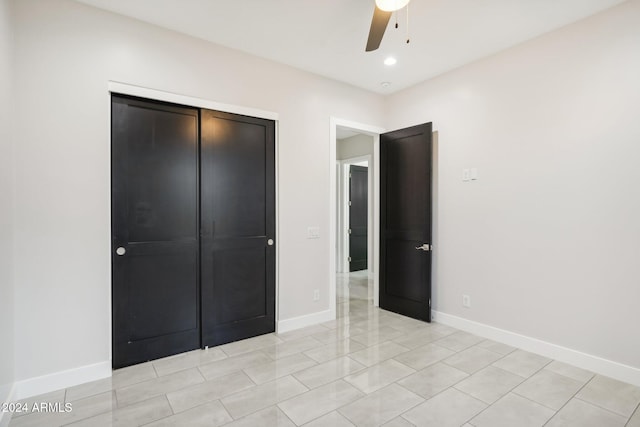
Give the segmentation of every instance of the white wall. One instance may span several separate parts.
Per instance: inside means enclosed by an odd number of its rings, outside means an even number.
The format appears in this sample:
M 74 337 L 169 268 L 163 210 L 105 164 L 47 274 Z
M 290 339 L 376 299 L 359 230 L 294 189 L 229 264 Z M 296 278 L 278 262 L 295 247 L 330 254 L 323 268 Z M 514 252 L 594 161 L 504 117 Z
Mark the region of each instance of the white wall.
M 435 310 L 447 313 L 640 368 L 640 342 L 635 335 L 640 321 L 640 195 L 640 1 L 631 1 L 598 15 L 389 97 L 387 129 L 395 129 L 432 120 L 438 133 L 438 197 L 435 231 Z M 479 181 L 462 183 L 462 168 L 478 167 Z M 462 308 L 462 293 L 471 295 L 471 309 Z
M 66 0 L 21 0 L 16 3 L 16 77 L 17 109 L 16 164 L 21 166 L 17 172 L 16 227 L 16 272 L 17 378 L 23 379 L 107 360 L 110 352 L 110 327 L 109 110 L 106 81 L 112 80 L 221 102 L 279 112 L 279 251 L 280 320 L 329 309 L 328 292 L 329 276 L 329 209 L 327 205 L 330 177 L 329 128 L 330 116 L 376 125 L 383 121 L 383 97 L 340 83 Z M 305 239 L 308 225 L 320 226 L 321 239 Z M 312 302 L 313 289 L 320 289 L 321 301 Z
M 10 130 L 11 122 L 11 97 L 12 33 L 10 11 L 10 4 L 8 0 L 0 0 L 0 402 L 6 401 L 13 385 L 14 375 L 14 297 L 13 264 L 13 147 Z M 0 421 L 4 415 L 0 413 Z
M 362 134 L 358 134 L 351 137 L 337 140 L 336 151 L 336 156 L 338 160 L 341 160 L 373 154 L 373 136 Z

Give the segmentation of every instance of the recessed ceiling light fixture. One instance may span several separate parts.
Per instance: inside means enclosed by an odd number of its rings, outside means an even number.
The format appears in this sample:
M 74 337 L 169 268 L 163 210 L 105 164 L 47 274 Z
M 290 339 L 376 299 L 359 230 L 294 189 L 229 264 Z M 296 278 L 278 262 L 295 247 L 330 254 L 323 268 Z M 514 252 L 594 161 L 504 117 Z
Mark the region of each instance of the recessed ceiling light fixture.
M 391 85 L 391 82 L 385 81 L 384 81 L 380 83 L 382 87 L 387 87 Z
M 397 62 L 396 58 L 392 57 L 388 57 L 384 60 L 384 64 L 388 66 L 391 66 L 396 64 Z

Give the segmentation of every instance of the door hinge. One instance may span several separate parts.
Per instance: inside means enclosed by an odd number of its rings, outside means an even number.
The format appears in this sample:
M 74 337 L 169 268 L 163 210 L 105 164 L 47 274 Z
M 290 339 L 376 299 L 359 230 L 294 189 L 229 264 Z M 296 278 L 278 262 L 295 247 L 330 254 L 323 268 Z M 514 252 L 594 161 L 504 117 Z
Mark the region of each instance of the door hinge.
M 350 235 L 352 234 L 352 230 L 350 228 L 348 231 L 349 236 Z
M 351 171 L 349 174 L 349 178 L 352 178 L 352 174 Z
M 352 262 L 352 259 L 349 255 L 348 260 L 349 263 Z
M 350 206 L 352 206 L 352 201 L 349 201 L 348 204 Z

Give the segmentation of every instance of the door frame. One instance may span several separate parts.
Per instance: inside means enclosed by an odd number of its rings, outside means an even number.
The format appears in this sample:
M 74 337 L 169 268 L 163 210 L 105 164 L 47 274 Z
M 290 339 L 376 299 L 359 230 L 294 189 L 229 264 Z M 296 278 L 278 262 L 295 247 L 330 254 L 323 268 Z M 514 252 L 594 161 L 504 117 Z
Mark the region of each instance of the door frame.
M 373 136 L 373 153 L 372 157 L 373 173 L 372 185 L 374 189 L 370 195 L 373 199 L 373 222 L 372 226 L 373 240 L 373 258 L 370 262 L 373 269 L 376 273 L 373 280 L 374 288 L 374 306 L 379 306 L 379 288 L 377 271 L 379 270 L 379 243 L 378 238 L 380 221 L 379 208 L 380 177 L 379 173 L 380 163 L 380 134 L 387 130 L 380 126 L 366 124 L 330 116 L 330 123 L 329 152 L 328 167 L 330 180 L 328 205 L 329 207 L 329 307 L 332 318 L 336 318 L 336 284 L 337 230 L 337 175 L 336 171 L 337 143 L 336 135 L 338 126 L 364 134 Z
M 107 89 L 105 96 L 107 137 L 106 142 L 108 160 L 105 164 L 106 176 L 108 216 L 108 223 L 105 250 L 105 254 L 111 267 L 112 250 L 111 243 L 111 188 L 111 125 L 112 121 L 111 110 L 112 94 L 120 94 L 200 108 L 220 111 L 271 120 L 275 121 L 275 212 L 276 222 L 275 241 L 279 243 L 279 143 L 279 113 L 248 107 L 222 103 L 201 98 L 195 97 L 108 80 Z M 109 268 L 106 292 L 108 323 L 106 341 L 110 362 L 113 358 L 112 337 L 113 333 L 112 326 L 112 307 L 111 288 L 113 279 L 111 268 Z M 279 319 L 279 271 L 280 257 L 279 244 L 276 244 L 275 276 L 275 325 L 276 329 Z
M 347 260 L 350 254 L 349 249 L 349 237 L 348 233 L 349 223 L 349 180 L 348 175 L 350 166 L 367 161 L 368 165 L 367 178 L 368 178 L 367 191 L 368 196 L 367 209 L 367 253 L 369 277 L 373 279 L 372 274 L 376 271 L 373 265 L 368 261 L 373 259 L 373 220 L 372 216 L 374 211 L 373 204 L 374 199 L 373 192 L 373 155 L 365 155 L 352 158 L 344 159 L 340 161 L 341 166 L 339 179 L 340 181 L 340 195 L 338 211 L 341 217 L 337 224 L 338 228 L 338 252 L 341 257 L 337 268 L 344 273 L 349 271 Z

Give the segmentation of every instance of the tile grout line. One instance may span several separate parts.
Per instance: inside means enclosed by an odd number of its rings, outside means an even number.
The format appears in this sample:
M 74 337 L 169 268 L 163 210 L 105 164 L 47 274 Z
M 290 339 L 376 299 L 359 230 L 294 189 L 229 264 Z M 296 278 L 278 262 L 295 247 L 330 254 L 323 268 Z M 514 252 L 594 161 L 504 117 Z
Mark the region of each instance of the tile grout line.
M 523 384 L 545 369 L 549 364 L 553 363 L 554 359 L 550 359 L 550 361 L 545 364 L 540 368 L 529 376 L 524 379 L 519 385 L 513 388 L 510 392 L 512 392 L 516 395 L 520 397 L 542 406 L 551 410 L 555 411 L 551 418 L 559 411 L 549 407 L 541 403 L 520 394 L 514 391 L 516 387 L 517 387 Z M 574 397 L 572 396 L 569 400 Z M 536 354 L 535 352 L 531 354 Z
M 523 377 L 519 375 L 509 371 L 503 370 L 507 372 L 517 376 L 524 379 L 521 382 L 494 402 L 492 404 L 488 404 L 479 399 L 472 396 L 462 390 L 455 389 L 481 402 L 486 405 L 487 405 L 484 409 L 477 413 L 465 422 L 471 424 L 471 420 L 477 417 L 486 411 L 510 393 L 511 393 L 513 389 L 526 381 L 542 369 L 552 361 L 550 361 L 537 371 L 534 372 L 531 376 L 527 377 Z M 493 366 L 493 364 L 501 360 L 514 353 L 518 349 L 504 355 L 499 359 L 486 366 Z M 474 373 L 452 385 L 451 387 L 455 388 L 455 385 L 476 374 Z M 502 369 L 497 367 L 495 368 Z M 554 417 L 552 416 L 550 419 Z
M 631 421 L 636 413 L 640 416 L 640 401 L 632 413 L 628 420 L 626 421 L 625 426 L 626 427 L 628 427 Z
M 416 407 L 421 405 L 428 401 L 431 398 L 427 399 L 417 393 L 412 391 L 408 389 L 402 385 L 396 382 L 392 384 L 394 384 L 411 393 L 421 398 L 423 402 L 420 402 L 410 408 L 407 409 L 396 416 L 396 417 L 392 418 L 392 420 L 395 418 L 400 417 Z
M 175 389 L 146 398 L 123 406 L 121 408 L 119 407 L 116 409 L 123 409 L 140 403 L 145 402 L 150 400 L 167 394 L 184 390 L 193 386 L 207 382 L 206 378 L 202 374 L 197 367 L 187 369 L 190 370 L 195 370 L 200 376 L 203 381 L 191 384 Z M 139 385 L 144 383 L 166 378 L 166 377 L 157 377 L 124 387 L 122 388 L 127 388 L 131 386 Z M 112 389 L 111 392 L 116 393 L 116 400 L 117 396 L 116 389 Z M 184 372 L 186 371 L 180 371 L 175 373 Z
M 489 365 L 475 373 L 468 376 L 462 379 L 450 386 L 450 388 L 455 388 L 456 390 L 476 399 L 487 405 L 487 408 L 493 405 L 500 400 L 505 396 L 510 393 L 516 388 L 525 382 L 527 378 L 520 377 L 520 376 L 511 372 L 503 370 L 499 368 Z M 488 403 L 481 400 L 481 399 L 477 398 L 464 390 L 458 388 L 455 386 L 459 384 L 464 381 L 465 381 L 484 369 L 489 368 L 487 367 L 492 367 L 496 369 L 502 370 L 502 371 L 515 376 L 523 380 L 511 388 L 492 403 Z
M 332 382 L 340 381 L 341 380 L 348 384 L 364 395 L 356 399 L 350 401 L 344 404 L 339 406 L 334 409 L 322 414 L 315 418 L 304 423 L 303 426 L 310 423 L 329 414 L 334 411 L 338 413 L 348 421 L 352 424 L 350 419 L 343 415 L 339 410 L 349 405 L 367 397 L 371 394 L 382 389 L 379 389 L 371 393 L 366 393 L 347 381 L 342 378 Z M 387 387 L 388 386 L 383 387 L 383 388 Z M 283 409 L 283 413 L 285 412 Z M 297 424 L 294 422 L 296 426 Z
M 467 423 L 473 418 L 491 406 L 493 404 L 489 404 L 459 389 L 454 386 L 465 380 L 471 377 L 474 374 L 469 374 L 465 372 L 454 367 L 451 367 L 458 370 L 468 375 L 428 398 L 424 398 L 422 395 L 418 395 L 424 399 L 424 402 L 422 402 L 417 406 L 421 405 L 442 394 L 448 390 L 455 388 L 455 390 L 460 392 L 481 403 L 487 407 L 473 416 L 468 420 L 464 422 Z M 438 361 L 433 363 L 422 369 L 426 369 L 438 363 L 441 363 L 442 359 Z M 409 410 L 402 412 L 399 416 L 406 414 Z M 396 384 L 404 388 L 401 384 Z M 417 371 L 415 373 L 422 371 L 423 370 Z M 411 393 L 418 394 L 413 392 Z M 405 420 L 407 419 L 403 417 Z
M 62 426 L 66 426 L 93 418 L 107 413 L 113 413 L 114 409 L 112 405 L 111 409 L 108 409 L 104 411 L 96 413 L 74 420 L 69 423 L 62 424 Z M 115 391 L 111 389 L 110 393 L 112 398 L 113 399 L 115 395 Z M 106 391 L 105 393 L 102 394 L 106 394 Z M 96 396 L 91 396 L 94 397 Z
M 272 405 L 277 409 L 275 410 L 282 412 L 287 419 L 290 420 L 293 425 L 297 426 L 297 423 L 294 422 L 285 411 L 281 409 L 277 404 Z
M 537 374 L 545 370 L 550 371 L 548 372 L 576 381 L 581 381 L 555 372 L 547 369 L 546 368 L 552 363 L 557 360 L 552 359 L 552 361 L 526 379 L 513 389 L 509 392 L 512 392 L 518 396 L 543 406 L 554 411 L 555 412 L 551 419 L 556 414 L 570 401 L 575 398 L 576 394 L 578 394 L 591 380 L 595 375 L 584 383 L 559 409 L 555 409 L 533 399 L 523 395 L 514 390 L 520 385 L 527 381 Z M 583 400 L 578 398 L 576 399 Z
M 168 397 L 168 394 L 165 394 L 163 395 L 171 411 L 172 415 L 175 415 L 176 413 Z M 169 417 L 165 417 L 163 418 L 167 418 Z
M 560 407 L 556 412 L 543 426 L 543 427 L 547 425 L 552 419 L 556 417 L 558 413 L 575 398 L 580 392 L 582 390 L 595 378 L 595 374 L 593 377 L 588 380 L 585 384 L 570 397 L 565 404 Z
M 294 378 L 292 374 L 287 375 L 283 376 L 261 384 L 256 384 L 255 386 L 234 392 L 227 395 L 218 399 L 222 405 L 229 414 L 235 422 L 236 419 L 232 416 L 229 410 L 223 402 L 222 403 L 223 398 L 226 398 L 234 396 L 252 389 L 256 387 L 280 380 L 288 376 L 290 376 L 296 381 L 300 383 L 307 390 L 290 397 L 285 400 L 288 400 L 301 395 L 312 390 Z M 245 418 L 250 415 L 254 414 L 269 407 L 269 406 L 260 408 L 250 413 L 246 414 L 239 418 L 237 420 Z M 276 406 L 281 402 L 277 402 L 270 406 Z M 252 379 L 249 377 L 250 381 Z
M 624 418 L 628 417 L 627 416 L 616 412 L 612 410 L 599 405 L 599 404 L 594 403 L 583 399 L 579 397 L 574 397 L 574 399 L 578 400 L 584 403 L 595 407 L 617 416 Z M 633 415 L 633 414 L 634 413 L 630 414 Z
M 170 418 L 172 416 L 177 415 L 174 411 L 172 406 L 168 399 L 167 394 L 163 395 L 167 401 L 167 402 L 172 413 L 173 414 L 154 420 L 152 420 L 141 425 L 139 426 L 142 427 L 147 426 L 154 423 Z M 156 398 L 161 396 L 157 396 L 153 398 Z M 152 399 L 148 399 L 144 401 L 147 401 Z
M 548 409 L 554 412 L 554 413 L 549 419 L 549 420 L 555 416 L 559 410 L 548 406 L 540 402 L 538 402 L 526 396 L 520 394 L 512 390 L 512 391 L 509 392 L 512 393 L 517 396 L 521 398 L 529 401 L 544 408 Z M 572 397 L 568 400 L 570 400 L 574 397 Z M 568 401 L 564 403 L 568 403 Z M 564 405 L 563 403 L 562 408 Z
M 115 389 L 112 389 L 112 392 L 116 402 L 116 408 L 118 409 L 120 408 L 120 404 L 117 393 Z
M 482 349 L 490 352 L 501 357 L 491 362 L 472 373 L 469 373 L 447 362 L 446 360 L 472 348 L 476 345 L 473 346 L 459 352 L 444 358 L 439 361 L 448 366 L 459 370 L 466 373 L 470 376 L 474 375 L 478 372 L 490 366 L 500 360 L 507 356 L 501 354 L 484 349 Z
M 493 365 L 495 363 L 503 359 L 512 354 L 519 349 L 516 348 L 516 350 L 506 354 L 502 357 L 494 362 L 486 366 L 492 366 L 514 375 L 523 379 L 520 383 L 503 395 L 497 400 L 467 420 L 466 422 L 472 425 L 470 420 L 472 420 L 492 407 L 497 403 L 513 392 L 514 389 L 522 384 L 527 381 L 536 374 L 545 368 L 549 364 L 554 360 L 551 359 L 546 363 L 539 369 L 527 377 L 524 377 L 513 372 L 511 372 Z M 539 405 L 547 409 L 547 407 L 538 402 L 537 402 L 515 393 L 516 395 Z M 555 416 L 555 412 L 545 423 Z M 467 394 L 463 390 L 455 389 Z M 481 402 L 487 404 L 479 399 L 475 399 Z M 536 354 L 536 353 L 527 352 L 527 353 Z M 458 381 L 460 382 L 464 380 Z M 472 397 L 474 396 L 468 395 Z

